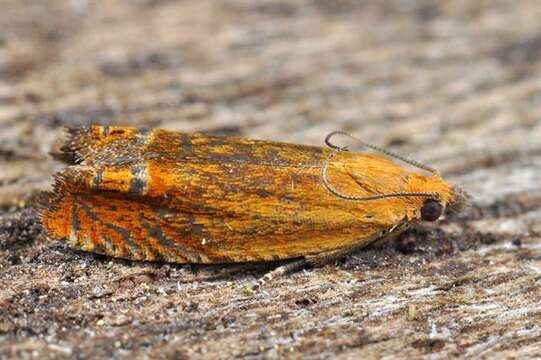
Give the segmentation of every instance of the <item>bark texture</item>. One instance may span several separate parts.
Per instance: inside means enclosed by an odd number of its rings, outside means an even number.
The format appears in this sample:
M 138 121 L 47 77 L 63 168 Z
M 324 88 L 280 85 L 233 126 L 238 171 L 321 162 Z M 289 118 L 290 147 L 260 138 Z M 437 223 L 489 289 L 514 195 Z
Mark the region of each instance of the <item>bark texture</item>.
M 32 1 L 7 0 L 0 2 L 0 358 L 136 357 L 219 358 L 446 358 L 450 357 L 529 358 L 541 357 L 541 45 L 541 7 L 536 0 L 520 1 L 346 1 L 186 1 L 148 0 L 114 1 L 54 0 Z M 65 244 L 45 239 L 32 207 L 52 182 L 51 176 L 61 165 L 47 156 L 62 136 L 62 127 L 92 123 L 156 127 L 182 131 L 199 131 L 318 145 L 330 130 L 341 129 L 431 165 L 474 196 L 469 211 L 413 230 L 394 241 L 353 255 L 338 264 L 300 272 L 272 281 L 261 293 L 245 293 L 245 286 L 276 265 L 222 266 L 167 265 L 124 261 L 70 250 Z

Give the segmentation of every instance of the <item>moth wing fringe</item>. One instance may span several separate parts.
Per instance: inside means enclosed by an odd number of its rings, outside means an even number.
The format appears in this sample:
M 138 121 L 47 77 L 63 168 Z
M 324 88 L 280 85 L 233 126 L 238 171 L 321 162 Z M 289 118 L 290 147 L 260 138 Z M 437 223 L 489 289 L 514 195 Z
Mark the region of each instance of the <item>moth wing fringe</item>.
M 52 190 L 42 192 L 37 201 L 37 209 L 40 220 L 55 213 L 58 209 L 58 204 L 67 192 L 73 192 L 77 185 L 77 181 L 82 175 L 79 169 L 72 167 L 68 167 L 63 170 L 53 175 L 53 181 Z
M 64 128 L 67 134 L 67 138 L 60 147 L 58 151 L 53 151 L 49 154 L 55 159 L 71 165 L 79 164 L 85 161 L 93 152 L 90 146 L 94 141 L 92 138 L 92 126 L 80 126 L 78 127 L 66 127 Z

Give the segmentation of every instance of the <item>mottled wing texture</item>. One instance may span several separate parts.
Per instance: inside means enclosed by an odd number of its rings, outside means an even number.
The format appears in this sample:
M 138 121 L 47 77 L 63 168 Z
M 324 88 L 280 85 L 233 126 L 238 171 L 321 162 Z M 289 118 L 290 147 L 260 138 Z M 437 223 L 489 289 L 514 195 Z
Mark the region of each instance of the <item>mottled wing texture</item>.
M 81 249 L 134 260 L 156 260 L 183 263 L 215 263 L 272 260 L 298 257 L 370 242 L 382 232 L 404 221 L 405 211 L 400 211 L 401 199 L 367 202 L 354 202 L 341 199 L 329 193 L 321 183 L 321 167 L 330 150 L 317 147 L 236 138 L 181 133 L 157 129 L 151 130 L 120 127 L 93 126 L 70 130 L 70 137 L 58 157 L 72 164 L 56 176 L 54 191 L 42 213 L 42 222 L 50 237 L 66 239 L 72 245 Z M 358 195 L 368 195 L 382 190 L 378 182 L 370 178 L 358 181 L 363 171 L 372 171 L 383 163 L 390 169 L 381 175 L 392 180 L 389 191 L 403 190 L 407 171 L 380 157 L 351 153 L 339 153 L 329 168 L 329 180 L 339 189 Z

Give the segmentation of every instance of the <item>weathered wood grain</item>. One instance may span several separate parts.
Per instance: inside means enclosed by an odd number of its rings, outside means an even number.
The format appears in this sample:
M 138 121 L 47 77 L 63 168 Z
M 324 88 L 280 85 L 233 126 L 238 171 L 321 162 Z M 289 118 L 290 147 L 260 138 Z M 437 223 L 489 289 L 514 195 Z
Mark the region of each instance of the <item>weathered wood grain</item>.
M 457 1 L 225 1 L 70 1 L 50 0 L 30 2 L 0 1 L 0 347 L 0 357 L 115 357 L 258 358 L 447 358 L 451 356 L 495 358 L 532 358 L 541 356 L 541 219 L 541 7 L 535 0 Z M 254 268 L 161 265 L 123 261 L 71 251 L 62 244 L 45 240 L 29 207 L 50 184 L 50 175 L 60 166 L 47 155 L 62 135 L 62 126 L 93 122 L 217 133 L 319 145 L 330 130 L 343 129 L 429 164 L 474 196 L 470 212 L 410 232 L 396 242 L 362 252 L 338 264 L 297 273 L 274 282 L 257 295 L 244 294 L 244 286 L 269 268 L 265 265 Z

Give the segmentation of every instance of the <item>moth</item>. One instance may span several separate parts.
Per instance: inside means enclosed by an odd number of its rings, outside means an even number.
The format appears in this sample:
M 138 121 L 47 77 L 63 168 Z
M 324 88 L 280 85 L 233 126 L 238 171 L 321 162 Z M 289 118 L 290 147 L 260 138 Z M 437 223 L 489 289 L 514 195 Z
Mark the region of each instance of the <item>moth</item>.
M 49 237 L 66 241 L 75 248 L 125 259 L 182 263 L 232 263 L 296 259 L 270 272 L 262 281 L 306 265 L 322 265 L 351 253 L 376 241 L 392 237 L 419 221 L 436 221 L 447 209 L 459 210 L 465 203 L 464 192 L 444 181 L 434 169 L 355 139 L 360 144 L 383 154 L 352 151 L 331 143 L 332 137 L 349 134 L 334 131 L 325 140 L 327 148 L 224 136 L 181 133 L 167 130 L 95 125 L 68 129 L 68 140 L 54 156 L 70 165 L 56 174 L 53 189 L 40 213 L 41 222 Z M 397 164 L 393 158 L 418 168 L 413 171 Z

